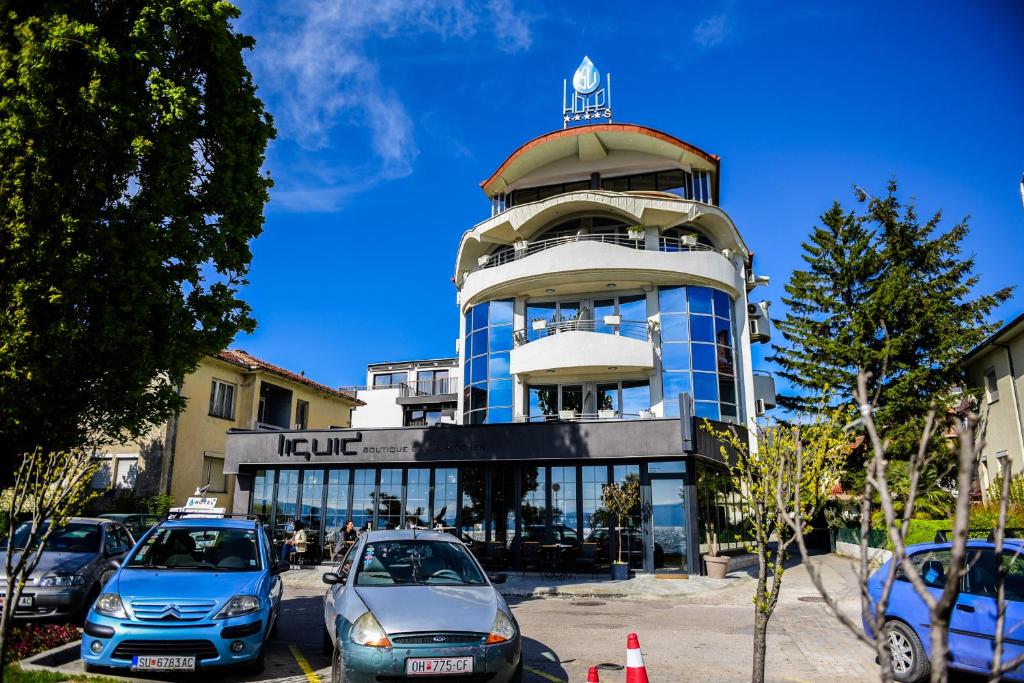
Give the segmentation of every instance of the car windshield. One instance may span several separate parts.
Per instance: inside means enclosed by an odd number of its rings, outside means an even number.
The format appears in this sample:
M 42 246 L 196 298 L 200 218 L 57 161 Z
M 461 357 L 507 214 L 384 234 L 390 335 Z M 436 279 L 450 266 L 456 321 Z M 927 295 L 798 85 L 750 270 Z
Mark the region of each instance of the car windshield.
M 477 565 L 465 548 L 458 542 L 402 540 L 370 543 L 363 549 L 359 563 L 355 584 L 359 586 L 412 585 L 484 585 L 485 580 Z
M 261 569 L 255 529 L 184 527 L 162 527 L 149 535 L 125 565 L 131 568 L 150 568 L 178 570 L 254 571 Z
M 99 526 L 95 524 L 75 523 L 70 523 L 63 527 L 54 530 L 47 541 L 45 550 L 52 552 L 95 553 L 99 551 L 101 535 Z M 18 526 L 14 534 L 14 548 L 23 549 L 28 541 L 31 533 L 31 522 L 25 522 Z M 0 548 L 6 549 L 8 544 L 6 539 L 0 544 Z M 44 522 L 42 533 L 49 527 L 49 522 Z

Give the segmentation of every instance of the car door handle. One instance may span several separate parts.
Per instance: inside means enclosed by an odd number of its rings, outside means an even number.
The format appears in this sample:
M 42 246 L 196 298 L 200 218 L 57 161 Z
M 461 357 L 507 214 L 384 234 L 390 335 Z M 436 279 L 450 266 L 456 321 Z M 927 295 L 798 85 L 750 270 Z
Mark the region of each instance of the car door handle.
M 975 606 L 961 603 L 957 603 L 955 606 L 956 609 L 964 612 L 973 613 L 975 612 Z

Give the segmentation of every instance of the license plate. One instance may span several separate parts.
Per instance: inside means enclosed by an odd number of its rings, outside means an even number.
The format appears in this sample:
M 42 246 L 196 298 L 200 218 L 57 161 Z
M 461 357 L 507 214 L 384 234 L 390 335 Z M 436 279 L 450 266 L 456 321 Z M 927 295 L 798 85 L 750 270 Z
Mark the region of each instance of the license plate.
M 140 671 L 195 671 L 195 656 L 133 656 L 131 670 Z
M 23 608 L 32 608 L 34 605 L 34 596 L 24 596 L 24 595 L 18 598 L 17 606 Z M 0 596 L 0 606 L 2 606 L 5 598 L 2 596 Z
M 448 658 L 406 658 L 406 675 L 413 676 L 450 675 L 471 674 L 473 670 L 473 657 L 452 657 Z

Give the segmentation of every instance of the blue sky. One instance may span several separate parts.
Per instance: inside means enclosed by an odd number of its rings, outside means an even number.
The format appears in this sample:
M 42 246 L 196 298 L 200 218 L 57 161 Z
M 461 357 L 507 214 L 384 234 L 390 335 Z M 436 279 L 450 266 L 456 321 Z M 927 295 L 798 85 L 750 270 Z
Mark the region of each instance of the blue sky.
M 478 186 L 520 143 L 560 127 L 561 85 L 587 53 L 602 72 L 613 74 L 615 120 L 656 127 L 722 157 L 721 202 L 756 253 L 757 271 L 773 280 L 757 294 L 777 302 L 789 273 L 800 264 L 800 243 L 835 198 L 852 205 L 852 184 L 881 193 L 889 177 L 897 177 L 906 196 L 915 195 L 921 215 L 944 208 L 947 225 L 969 213 L 972 230 L 965 249 L 975 255 L 985 291 L 1024 282 L 1019 273 L 1024 217 L 1018 185 L 1024 166 L 1024 4 L 1017 2 L 939 3 L 560 3 L 499 0 L 446 3 L 415 0 L 296 0 L 285 2 L 241 0 L 240 29 L 257 37 L 257 47 L 247 60 L 280 134 L 268 152 L 267 167 L 275 181 L 263 235 L 255 241 L 250 283 L 245 292 L 260 327 L 234 345 L 331 385 L 362 384 L 367 362 L 454 355 L 458 326 L 452 273 L 461 233 L 489 215 L 489 204 Z M 1004 321 L 1024 311 L 1024 290 L 996 313 Z

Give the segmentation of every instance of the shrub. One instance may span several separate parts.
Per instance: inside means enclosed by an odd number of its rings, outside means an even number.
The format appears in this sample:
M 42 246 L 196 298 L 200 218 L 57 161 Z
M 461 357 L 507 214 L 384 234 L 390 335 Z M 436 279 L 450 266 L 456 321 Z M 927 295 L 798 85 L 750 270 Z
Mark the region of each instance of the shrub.
M 166 515 L 174 503 L 173 497 L 167 494 L 157 494 L 144 499 L 145 506 L 149 514 L 157 515 L 161 516 Z
M 27 624 L 12 627 L 7 655 L 9 661 L 21 660 L 47 650 L 78 640 L 80 636 L 76 627 L 71 624 Z
M 1010 506 L 1024 506 L 1024 476 L 1019 475 L 1012 478 L 1010 482 L 1009 495 L 1009 502 Z M 1003 481 L 1002 476 L 997 476 L 988 487 L 987 493 L 989 501 L 999 501 L 1002 495 Z

